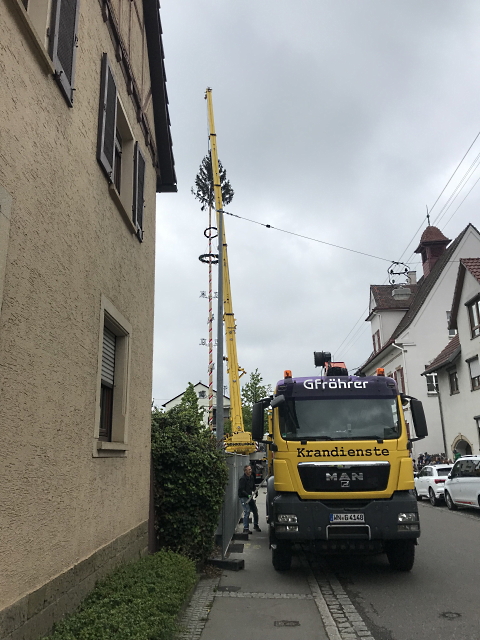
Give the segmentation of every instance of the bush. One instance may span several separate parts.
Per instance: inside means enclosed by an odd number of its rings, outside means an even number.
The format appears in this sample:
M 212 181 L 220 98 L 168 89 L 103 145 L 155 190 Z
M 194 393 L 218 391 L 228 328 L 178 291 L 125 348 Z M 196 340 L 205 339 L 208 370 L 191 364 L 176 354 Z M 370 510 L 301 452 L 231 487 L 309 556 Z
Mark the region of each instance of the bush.
M 152 415 L 152 454 L 155 488 L 155 524 L 159 543 L 198 562 L 204 562 L 212 551 L 214 534 L 221 510 L 228 474 L 223 452 L 218 449 L 215 441 L 204 427 L 193 387 L 190 383 L 181 403 L 166 413 L 154 408 Z
M 85 600 L 78 611 L 56 626 L 49 640 L 171 640 L 178 630 L 177 617 L 185 600 L 196 581 L 195 567 L 191 560 L 169 551 L 162 551 L 119 569 L 96 586 L 94 590 Z

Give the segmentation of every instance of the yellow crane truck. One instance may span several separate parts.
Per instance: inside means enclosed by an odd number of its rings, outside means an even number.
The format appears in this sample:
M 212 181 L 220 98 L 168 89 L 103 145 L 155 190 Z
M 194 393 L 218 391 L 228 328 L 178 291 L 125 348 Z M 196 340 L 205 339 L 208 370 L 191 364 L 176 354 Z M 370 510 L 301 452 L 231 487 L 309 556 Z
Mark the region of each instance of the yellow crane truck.
M 289 570 L 292 557 L 292 546 L 296 543 L 313 543 L 318 553 L 386 553 L 391 567 L 401 571 L 409 571 L 413 567 L 416 543 L 421 533 L 417 503 L 413 493 L 414 481 L 411 453 L 412 442 L 428 436 L 422 402 L 399 392 L 395 380 L 385 376 L 383 369 L 377 369 L 377 375 L 364 377 L 349 375 L 344 363 L 332 363 L 330 353 L 315 352 L 315 366 L 322 366 L 324 375 L 294 378 L 290 371 L 285 371 L 283 379 L 278 382 L 274 395 L 253 405 L 253 440 L 264 441 L 264 411 L 270 407 L 270 423 L 267 441 L 271 460 L 270 475 L 267 482 L 267 515 L 273 566 L 278 571 Z M 411 439 L 403 408 L 408 403 L 416 437 Z

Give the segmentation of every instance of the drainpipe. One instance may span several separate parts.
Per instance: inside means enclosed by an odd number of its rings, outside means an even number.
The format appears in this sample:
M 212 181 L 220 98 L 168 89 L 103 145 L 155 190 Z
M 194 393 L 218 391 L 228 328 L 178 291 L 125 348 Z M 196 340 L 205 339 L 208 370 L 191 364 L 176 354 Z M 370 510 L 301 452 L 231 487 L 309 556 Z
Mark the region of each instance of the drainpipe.
M 447 455 L 447 445 L 445 428 L 443 410 L 440 392 L 440 388 L 439 379 L 437 376 L 437 394 L 439 406 L 441 424 L 443 441 L 444 443 L 444 450 L 445 454 L 447 457 L 447 459 L 451 457 Z
M 404 379 L 405 387 L 404 391 L 408 396 L 408 381 L 406 364 L 405 357 L 405 351 L 404 346 L 399 346 L 394 341 L 391 345 L 398 349 L 402 351 L 403 357 L 403 365 Z M 409 346 L 414 346 L 413 344 L 411 345 L 406 345 Z
M 404 384 L 405 386 L 404 393 L 408 395 L 408 383 L 407 372 L 405 356 L 405 351 L 404 346 L 400 346 L 394 343 L 393 341 L 392 346 L 393 346 L 401 351 L 402 351 L 403 361 Z M 411 451 L 412 455 L 416 455 L 413 448 L 415 443 L 411 443 L 412 448 Z

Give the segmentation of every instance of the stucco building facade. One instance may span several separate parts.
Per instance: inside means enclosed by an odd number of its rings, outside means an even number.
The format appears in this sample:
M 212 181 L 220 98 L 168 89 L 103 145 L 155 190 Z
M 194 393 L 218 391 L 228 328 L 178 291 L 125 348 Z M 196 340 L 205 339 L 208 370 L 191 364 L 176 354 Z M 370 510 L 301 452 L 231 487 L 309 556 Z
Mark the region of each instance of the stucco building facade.
M 454 452 L 463 455 L 480 454 L 480 272 L 480 258 L 462 258 L 459 263 L 451 311 L 450 322 L 451 329 L 458 332 L 426 368 L 423 376 L 436 375 L 438 382 L 438 393 L 441 410 L 441 419 L 449 456 L 453 457 Z
M 417 281 L 416 274 L 410 272 L 408 282 L 395 300 L 393 292 L 400 287 L 389 285 L 372 285 L 370 292 L 370 311 L 367 319 L 371 324 L 374 351 L 358 371 L 367 375 L 374 375 L 376 368 L 383 367 L 386 374 L 396 379 L 399 390 L 422 401 L 429 430 L 429 436 L 413 445 L 414 457 L 424 450 L 430 453 L 446 453 L 447 444 L 442 427 L 441 412 L 437 391 L 431 377 L 422 376 L 426 365 L 442 350 L 453 334 L 449 326 L 449 317 L 460 257 L 480 255 L 480 234 L 474 226 L 470 224 L 452 241 L 434 226 L 425 228 L 416 251 L 422 258 L 423 274 Z M 406 410 L 406 420 L 411 423 L 410 413 Z
M 0 94 L 0 423 L 2 436 L 0 475 L 0 638 L 15 640 L 39 637 L 88 593 L 98 579 L 120 563 L 147 552 L 150 470 L 150 423 L 152 371 L 156 192 L 176 190 L 166 91 L 158 0 L 0 0 L 0 65 L 3 85 Z

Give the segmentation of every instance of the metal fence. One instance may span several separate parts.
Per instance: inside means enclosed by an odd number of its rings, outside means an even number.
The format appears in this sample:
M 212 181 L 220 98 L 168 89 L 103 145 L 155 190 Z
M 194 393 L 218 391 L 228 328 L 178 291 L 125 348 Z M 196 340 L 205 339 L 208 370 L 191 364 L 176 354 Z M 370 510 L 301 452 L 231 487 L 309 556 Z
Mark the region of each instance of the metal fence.
M 244 466 L 250 463 L 249 456 L 226 453 L 226 460 L 228 471 L 228 483 L 226 487 L 222 511 L 219 520 L 216 533 L 216 544 L 222 548 L 222 557 L 225 555 L 242 513 L 241 505 L 238 496 L 238 483 L 240 478 L 244 472 Z

